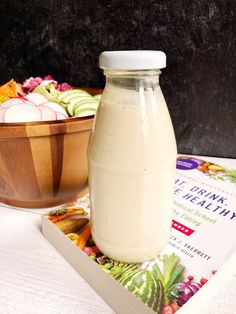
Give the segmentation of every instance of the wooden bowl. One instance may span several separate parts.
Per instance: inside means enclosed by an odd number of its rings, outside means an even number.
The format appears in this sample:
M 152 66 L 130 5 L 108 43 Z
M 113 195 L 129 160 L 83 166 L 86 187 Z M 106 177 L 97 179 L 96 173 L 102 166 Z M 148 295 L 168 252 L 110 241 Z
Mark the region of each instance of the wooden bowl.
M 86 190 L 88 173 L 87 172 L 87 147 L 90 131 L 92 125 L 93 117 L 87 118 L 77 118 L 48 122 L 44 122 L 9 124 L 0 123 L 0 201 L 13 206 L 30 208 L 49 207 L 59 205 L 68 202 L 75 201 Z
M 0 201 L 17 207 L 36 208 L 49 207 L 75 201 L 79 197 L 87 191 L 88 185 L 87 154 L 87 149 L 88 141 L 93 120 L 93 116 L 83 118 L 72 118 L 63 120 L 44 122 L 16 123 L 0 123 Z

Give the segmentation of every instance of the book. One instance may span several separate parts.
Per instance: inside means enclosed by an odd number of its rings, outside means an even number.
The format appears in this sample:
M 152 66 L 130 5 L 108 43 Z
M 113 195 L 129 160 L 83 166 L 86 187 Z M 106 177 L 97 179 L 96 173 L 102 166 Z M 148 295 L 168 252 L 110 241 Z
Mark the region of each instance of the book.
M 170 313 L 187 314 L 201 313 L 201 308 L 217 294 L 236 274 L 236 228 L 236 160 L 224 159 L 216 159 L 208 157 L 188 156 L 180 155 L 177 160 L 173 208 L 173 215 L 171 235 L 167 246 L 156 259 L 139 264 L 127 264 L 109 259 L 100 252 L 87 230 L 89 225 L 89 196 L 86 195 L 74 204 L 67 204 L 42 215 L 42 230 L 44 235 L 63 256 L 110 306 L 117 313 Z M 88 232 L 84 242 L 81 247 L 83 236 Z

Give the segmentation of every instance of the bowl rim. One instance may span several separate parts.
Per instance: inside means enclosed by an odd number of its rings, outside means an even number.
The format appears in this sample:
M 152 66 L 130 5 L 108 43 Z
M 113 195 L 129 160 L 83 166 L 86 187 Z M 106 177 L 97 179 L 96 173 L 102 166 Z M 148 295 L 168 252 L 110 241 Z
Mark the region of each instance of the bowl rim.
M 0 138 L 12 138 L 37 137 L 55 135 L 60 134 L 71 133 L 75 133 L 90 130 L 92 126 L 94 115 L 83 117 L 73 117 L 59 120 L 41 121 L 29 122 L 7 123 L 0 123 Z

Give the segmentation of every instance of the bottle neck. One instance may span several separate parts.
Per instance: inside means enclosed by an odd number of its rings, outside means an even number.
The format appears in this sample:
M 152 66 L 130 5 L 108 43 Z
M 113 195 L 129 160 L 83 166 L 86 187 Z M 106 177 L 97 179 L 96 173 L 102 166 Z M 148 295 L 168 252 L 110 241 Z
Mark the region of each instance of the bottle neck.
M 109 70 L 104 70 L 104 74 L 106 75 L 106 84 L 105 88 L 107 88 L 112 85 L 112 86 L 117 87 L 134 90 L 138 91 L 141 88 L 145 90 L 153 90 L 158 87 L 159 87 L 159 76 L 162 72 L 159 70 L 113 70 L 107 69 Z

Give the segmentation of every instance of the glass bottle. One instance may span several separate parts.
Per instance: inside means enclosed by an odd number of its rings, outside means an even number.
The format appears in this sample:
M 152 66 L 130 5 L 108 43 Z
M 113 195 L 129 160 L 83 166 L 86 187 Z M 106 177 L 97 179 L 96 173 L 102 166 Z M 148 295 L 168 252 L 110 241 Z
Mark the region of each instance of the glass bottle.
M 100 54 L 100 67 L 104 69 L 106 77 L 106 84 L 94 122 L 90 138 L 88 152 L 89 178 L 89 186 L 91 206 L 91 223 L 92 233 L 95 243 L 105 255 L 116 260 L 126 262 L 142 262 L 156 257 L 168 242 L 171 227 L 173 192 L 176 162 L 176 143 L 172 124 L 166 104 L 159 83 L 160 68 L 165 67 L 166 57 L 162 51 L 113 51 Z

